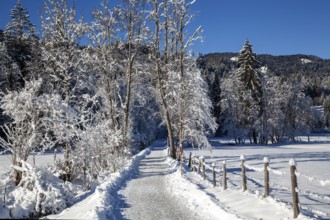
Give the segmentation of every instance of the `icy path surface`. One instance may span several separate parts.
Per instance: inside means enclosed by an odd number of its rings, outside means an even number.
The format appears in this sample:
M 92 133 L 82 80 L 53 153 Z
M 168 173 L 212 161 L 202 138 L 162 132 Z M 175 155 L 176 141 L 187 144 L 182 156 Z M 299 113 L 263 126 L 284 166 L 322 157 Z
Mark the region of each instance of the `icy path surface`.
M 165 177 L 170 174 L 170 169 L 166 159 L 166 151 L 160 142 L 156 142 L 159 146 L 154 146 L 150 154 L 145 157 L 140 163 L 136 175 L 117 193 L 122 196 L 122 198 L 125 205 L 122 211 L 123 218 L 128 219 L 142 219 L 146 220 L 151 219 L 201 219 L 198 213 L 195 213 L 191 210 L 188 209 L 183 205 L 187 202 L 175 196 L 168 190 L 167 185 L 168 179 Z

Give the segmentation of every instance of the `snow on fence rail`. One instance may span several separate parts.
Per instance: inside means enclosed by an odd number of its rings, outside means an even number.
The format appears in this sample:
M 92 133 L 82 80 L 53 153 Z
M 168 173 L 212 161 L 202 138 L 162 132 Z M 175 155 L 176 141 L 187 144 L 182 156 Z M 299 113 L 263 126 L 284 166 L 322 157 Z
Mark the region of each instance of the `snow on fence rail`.
M 314 182 L 320 184 L 321 186 L 325 186 L 330 185 L 330 180 L 325 180 L 317 179 L 317 178 L 306 175 L 300 172 L 296 172 L 298 171 L 295 172 L 296 176 L 300 177 L 300 176 L 305 178 L 311 182 Z
M 323 180 L 313 177 L 304 174 L 296 171 L 296 163 L 294 159 L 289 160 L 290 173 L 289 173 L 272 168 L 269 165 L 269 160 L 266 156 L 263 161 L 264 163 L 264 167 L 257 167 L 250 165 L 245 161 L 245 157 L 242 155 L 240 158 L 241 162 L 242 180 L 242 187 L 243 191 L 247 190 L 247 180 L 246 173 L 247 171 L 264 172 L 264 198 L 269 196 L 269 173 L 280 176 L 287 175 L 291 176 L 290 177 L 293 208 L 293 217 L 297 218 L 300 212 L 298 202 L 299 204 L 298 193 L 303 193 L 313 197 L 322 198 L 330 201 L 330 197 L 326 196 L 322 196 L 308 191 L 304 191 L 299 189 L 297 179 L 301 177 L 305 178 L 311 182 L 317 183 L 324 187 L 330 184 L 330 180 Z M 216 173 L 218 173 L 219 177 L 219 182 L 222 186 L 225 191 L 227 188 L 227 172 L 226 161 L 223 161 L 222 165 L 217 170 L 215 163 L 210 164 L 206 163 L 205 159 L 202 155 L 198 158 L 190 152 L 189 157 L 188 167 L 194 172 L 198 173 L 202 176 L 203 180 L 206 180 L 207 170 L 211 171 L 212 175 L 211 180 L 215 188 L 217 182 Z

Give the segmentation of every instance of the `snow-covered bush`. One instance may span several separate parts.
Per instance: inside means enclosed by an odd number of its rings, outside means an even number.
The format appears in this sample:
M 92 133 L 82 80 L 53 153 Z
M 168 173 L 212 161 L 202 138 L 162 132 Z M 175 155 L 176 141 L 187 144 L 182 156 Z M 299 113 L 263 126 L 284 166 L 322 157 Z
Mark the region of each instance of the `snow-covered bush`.
M 20 91 L 8 91 L 2 98 L 0 102 L 0 106 L 3 110 L 5 115 L 7 115 L 11 120 L 8 124 L 4 124 L 1 128 L 5 135 L 5 138 L 0 137 L 0 145 L 4 148 L 12 153 L 12 164 L 20 166 L 19 160 L 26 161 L 30 153 L 33 150 L 38 147 L 43 147 L 39 144 L 42 143 L 43 136 L 41 131 L 43 126 L 39 117 L 41 110 L 38 104 L 39 100 L 39 91 L 42 80 L 41 79 L 25 83 L 25 88 Z M 17 185 L 20 180 L 20 171 L 14 173 L 14 178 Z
M 69 182 L 65 182 L 56 176 L 49 170 L 45 168 L 37 168 L 21 160 L 22 167 L 14 166 L 14 169 L 19 169 L 22 173 L 22 179 L 19 185 L 15 187 L 14 185 L 7 182 L 7 200 L 5 205 L 9 212 L 10 217 L 15 218 L 26 218 L 43 216 L 45 215 L 58 213 L 74 203 L 75 196 L 79 193 L 83 192 L 83 187 L 73 184 Z

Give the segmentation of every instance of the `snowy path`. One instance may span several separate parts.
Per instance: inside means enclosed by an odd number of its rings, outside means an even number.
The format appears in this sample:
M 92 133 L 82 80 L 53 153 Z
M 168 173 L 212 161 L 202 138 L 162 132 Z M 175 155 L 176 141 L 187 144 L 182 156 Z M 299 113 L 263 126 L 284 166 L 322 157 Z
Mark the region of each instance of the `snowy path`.
M 166 161 L 166 152 L 159 142 L 157 147 L 156 145 L 148 156 L 147 156 L 140 162 L 138 170 L 136 174 L 118 194 L 122 196 L 123 202 L 126 204 L 122 211 L 122 214 L 125 219 L 145 219 L 143 220 L 152 219 L 200 219 L 197 213 L 193 214 L 191 210 L 186 209 L 182 204 L 187 203 L 184 201 L 180 201 L 181 199 L 172 195 L 167 188 L 167 180 L 166 176 L 170 174 L 169 164 Z
M 228 213 L 216 205 L 209 196 L 199 190 L 195 191 L 198 195 L 198 199 L 191 199 L 190 188 L 177 190 L 177 184 L 183 183 L 181 177 L 173 179 L 173 175 L 177 174 L 177 162 L 168 158 L 166 154 L 165 143 L 162 141 L 156 141 L 151 148 L 146 149 L 135 156 L 131 163 L 126 166 L 122 171 L 112 174 L 93 192 L 86 198 L 77 203 L 73 206 L 56 215 L 50 215 L 45 218 L 50 219 L 115 219 L 132 219 L 136 220 L 141 219 L 145 220 L 152 219 L 157 219 L 161 220 L 166 219 L 218 219 L 219 214 L 226 219 L 237 219 L 237 217 Z M 195 187 L 191 182 L 189 187 Z M 186 192 L 184 197 L 182 191 Z

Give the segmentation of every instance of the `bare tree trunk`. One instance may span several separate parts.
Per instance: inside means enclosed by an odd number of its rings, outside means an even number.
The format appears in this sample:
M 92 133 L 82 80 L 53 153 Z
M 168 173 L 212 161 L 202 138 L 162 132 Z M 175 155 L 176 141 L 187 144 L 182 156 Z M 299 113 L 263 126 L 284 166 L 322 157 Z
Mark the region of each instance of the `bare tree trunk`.
M 22 177 L 22 172 L 16 169 L 14 169 L 13 176 L 15 183 L 16 187 L 21 181 Z M 17 156 L 15 151 L 14 162 L 13 164 L 19 167 L 22 167 L 22 163 L 17 161 Z
M 113 99 L 111 95 L 112 93 L 110 82 L 110 79 L 106 79 L 107 83 L 108 91 L 108 99 L 110 107 L 109 108 L 109 116 L 111 119 L 111 123 L 113 128 L 117 127 L 116 126 L 115 112 L 114 108 Z
M 184 18 L 185 14 L 183 10 L 184 5 L 181 5 L 179 15 L 179 39 L 180 49 L 179 53 L 180 65 L 180 97 L 179 95 L 180 100 L 180 104 L 179 109 L 180 113 L 179 126 L 179 145 L 182 146 L 184 139 L 184 101 L 185 97 L 184 92 L 184 84 L 183 86 L 184 80 L 184 62 L 183 64 L 184 58 L 184 46 L 183 31 L 185 26 L 184 25 Z
M 129 141 L 127 139 L 126 141 L 128 130 L 129 117 L 130 107 L 131 94 L 132 78 L 133 60 L 134 58 L 132 54 L 132 41 L 133 35 L 132 24 L 132 20 L 131 3 L 129 3 L 129 11 L 130 9 L 129 15 L 129 19 L 127 27 L 128 33 L 128 55 L 127 72 L 126 76 L 127 80 L 126 90 L 126 96 L 124 110 L 124 120 L 123 133 L 124 143 L 126 143 Z
M 164 62 L 166 66 L 168 62 L 169 50 L 168 52 L 169 48 L 169 33 L 168 16 L 168 8 L 167 1 L 164 1 L 164 13 L 165 17 L 164 26 L 164 34 L 165 32 L 164 37 L 165 38 L 164 45 Z
M 69 145 L 68 140 L 66 143 L 65 156 L 64 169 L 66 173 L 65 172 L 64 180 L 67 181 L 71 181 L 71 166 L 70 162 L 71 148 L 70 143 Z

